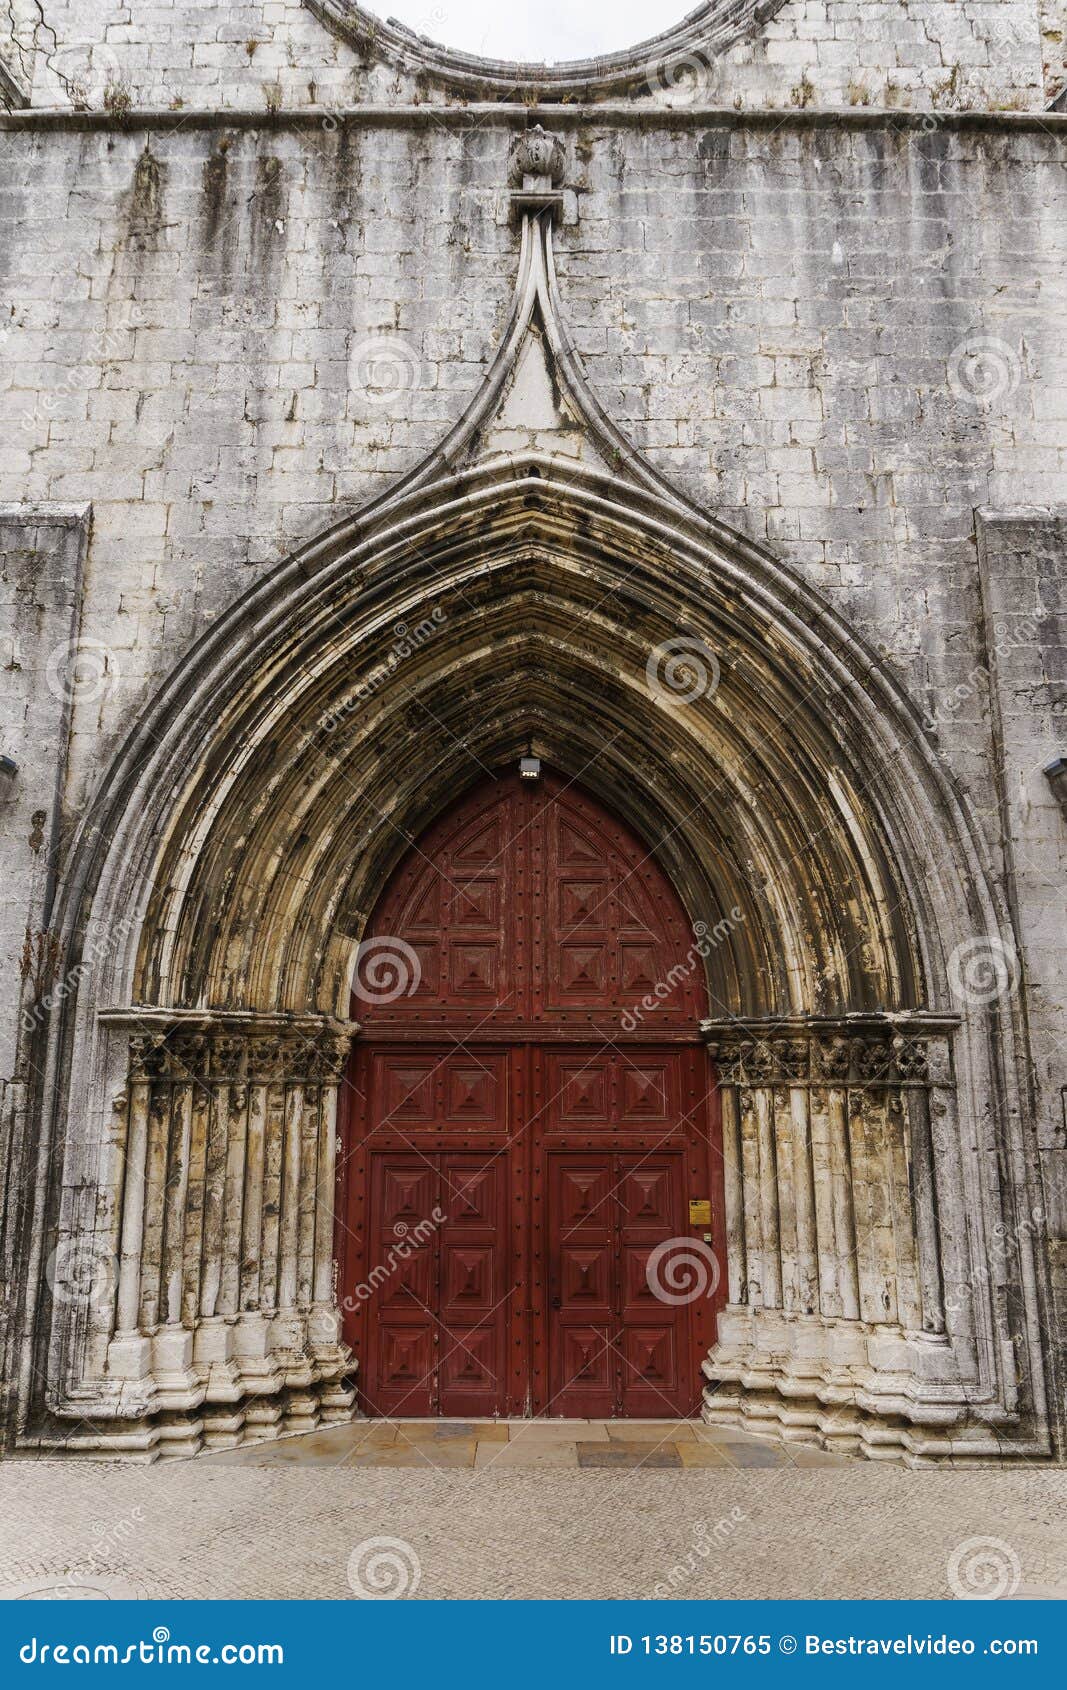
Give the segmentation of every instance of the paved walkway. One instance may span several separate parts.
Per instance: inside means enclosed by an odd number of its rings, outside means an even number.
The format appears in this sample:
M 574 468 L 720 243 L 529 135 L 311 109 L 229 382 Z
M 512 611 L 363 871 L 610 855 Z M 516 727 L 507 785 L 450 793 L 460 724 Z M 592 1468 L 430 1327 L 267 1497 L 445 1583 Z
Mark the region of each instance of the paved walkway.
M 846 1458 L 688 1421 L 608 1421 L 562 1420 L 474 1421 L 373 1419 L 297 1437 L 201 1457 L 215 1463 L 263 1466 L 343 1465 L 357 1467 L 473 1468 L 479 1471 L 509 1468 L 598 1469 L 629 1470 L 644 1469 L 848 1466 Z
M 150 1466 L 55 1459 L 7 1461 L 0 1468 L 0 1595 L 351 1599 L 369 1593 L 426 1598 L 586 1598 L 944 1597 L 965 1591 L 1067 1597 L 1067 1471 L 1040 1467 L 933 1472 L 834 1458 L 793 1446 L 707 1428 L 656 1423 L 467 1426 L 365 1423 L 269 1445 Z

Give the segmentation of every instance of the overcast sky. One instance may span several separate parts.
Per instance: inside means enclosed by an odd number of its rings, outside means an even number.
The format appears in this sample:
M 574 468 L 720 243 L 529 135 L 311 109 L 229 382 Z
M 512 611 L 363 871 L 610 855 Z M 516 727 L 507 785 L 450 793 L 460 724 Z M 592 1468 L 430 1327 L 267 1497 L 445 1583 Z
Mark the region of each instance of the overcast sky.
M 562 61 L 622 49 L 661 32 L 692 9 L 695 0 L 670 1 L 659 9 L 637 0 L 543 0 L 444 0 L 370 0 L 371 9 L 447 46 L 492 57 L 526 60 Z

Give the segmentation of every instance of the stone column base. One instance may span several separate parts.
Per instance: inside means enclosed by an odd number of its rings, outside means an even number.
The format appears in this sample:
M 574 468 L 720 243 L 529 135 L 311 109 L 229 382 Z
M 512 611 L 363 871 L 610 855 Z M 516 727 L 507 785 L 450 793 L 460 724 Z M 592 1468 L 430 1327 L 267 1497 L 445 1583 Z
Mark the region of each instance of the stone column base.
M 1000 1405 L 982 1398 L 973 1376 L 962 1369 L 959 1355 L 947 1339 L 849 1320 L 787 1315 L 783 1311 L 728 1304 L 719 1318 L 719 1340 L 702 1366 L 709 1383 L 704 1393 L 703 1418 L 710 1425 L 728 1425 L 874 1460 L 896 1460 L 914 1466 L 945 1462 L 963 1465 L 1052 1457 L 1046 1428 L 1028 1428 Z

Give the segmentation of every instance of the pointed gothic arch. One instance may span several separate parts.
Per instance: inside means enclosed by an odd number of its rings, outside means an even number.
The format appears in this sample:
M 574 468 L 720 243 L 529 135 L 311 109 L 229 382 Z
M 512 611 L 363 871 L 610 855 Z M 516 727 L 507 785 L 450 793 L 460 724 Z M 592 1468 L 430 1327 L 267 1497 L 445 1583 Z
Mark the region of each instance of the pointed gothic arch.
M 477 766 L 512 763 L 529 745 L 649 838 L 693 919 L 728 930 L 708 958 L 709 1042 L 722 1078 L 730 1296 L 708 1372 L 708 1414 L 751 1414 L 868 1452 L 927 1456 L 1043 1449 L 1041 1356 L 1030 1237 L 1023 1232 L 1018 1306 L 1009 1315 L 974 1265 L 1019 1196 L 974 1144 L 974 1125 L 995 1115 L 1009 1158 L 1024 1158 L 1025 1101 L 1009 1022 L 954 990 L 952 958 L 975 938 L 1010 951 L 1010 932 L 964 806 L 927 742 L 917 712 L 882 662 L 824 601 L 769 553 L 688 505 L 622 440 L 586 390 L 559 312 L 547 218 L 525 217 L 513 320 L 485 387 L 442 447 L 388 496 L 298 552 L 222 617 L 167 682 L 123 747 L 80 834 L 57 906 L 65 966 L 93 963 L 42 1032 L 40 1238 L 117 1268 L 114 1292 L 60 1304 L 42 1285 L 42 1254 L 28 1262 L 22 1421 L 27 1436 L 120 1450 L 190 1449 L 349 1415 L 353 1359 L 340 1339 L 333 1275 L 332 1208 L 337 1086 L 356 1027 L 347 1019 L 351 963 L 369 912 L 401 855 Z M 523 357 L 544 362 L 555 411 L 523 423 Z M 1007 1320 L 1027 1359 L 1025 1392 L 1010 1365 Z

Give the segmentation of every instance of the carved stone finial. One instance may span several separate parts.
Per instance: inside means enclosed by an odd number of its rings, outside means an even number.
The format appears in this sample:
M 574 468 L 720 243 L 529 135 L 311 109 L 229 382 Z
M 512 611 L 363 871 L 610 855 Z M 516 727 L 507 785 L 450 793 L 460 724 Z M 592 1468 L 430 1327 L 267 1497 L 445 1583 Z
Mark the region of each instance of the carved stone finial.
M 566 160 L 565 152 L 560 139 L 546 132 L 541 125 L 537 124 L 523 132 L 513 143 L 509 157 L 509 181 L 512 187 L 539 188 L 557 188 L 562 184 Z

